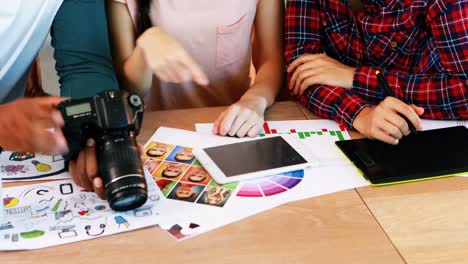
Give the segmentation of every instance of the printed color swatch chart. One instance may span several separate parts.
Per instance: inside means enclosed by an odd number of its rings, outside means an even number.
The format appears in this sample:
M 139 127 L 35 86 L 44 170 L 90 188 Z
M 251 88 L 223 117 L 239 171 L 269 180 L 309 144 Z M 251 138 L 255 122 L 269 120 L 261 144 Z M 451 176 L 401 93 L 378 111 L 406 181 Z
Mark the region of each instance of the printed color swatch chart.
M 302 180 L 304 176 L 304 171 L 300 170 L 298 171 L 290 172 L 277 175 L 265 178 L 257 179 L 241 183 L 238 191 L 237 196 L 242 197 L 265 197 L 274 195 L 285 192 L 293 188 L 299 184 Z

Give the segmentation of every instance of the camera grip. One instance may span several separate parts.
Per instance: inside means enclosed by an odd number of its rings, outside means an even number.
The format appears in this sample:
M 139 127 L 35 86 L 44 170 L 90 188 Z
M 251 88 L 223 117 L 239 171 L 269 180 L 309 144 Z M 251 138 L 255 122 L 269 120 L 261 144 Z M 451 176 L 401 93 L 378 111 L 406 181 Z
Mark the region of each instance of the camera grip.
M 67 153 L 62 155 L 64 159 L 65 163 L 65 168 L 67 172 L 69 169 L 69 162 L 77 159 L 80 152 L 82 148 L 80 141 L 76 136 L 70 136 L 66 137 L 68 148 L 69 149 Z M 65 130 L 64 132 L 65 135 L 69 135 L 73 133 L 65 134 Z

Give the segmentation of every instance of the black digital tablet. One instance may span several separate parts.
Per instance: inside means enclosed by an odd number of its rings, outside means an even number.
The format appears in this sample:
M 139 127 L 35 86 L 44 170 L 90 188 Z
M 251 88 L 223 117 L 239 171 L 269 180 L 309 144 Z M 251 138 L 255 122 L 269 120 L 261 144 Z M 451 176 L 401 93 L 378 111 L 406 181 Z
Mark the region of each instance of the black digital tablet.
M 439 177 L 443 177 L 450 176 L 461 173 L 468 172 L 468 128 L 461 126 L 445 128 L 418 132 L 416 135 L 411 135 L 402 139 L 398 145 L 390 145 L 379 141 L 367 139 L 361 139 L 342 141 L 337 141 L 336 144 L 340 149 L 349 159 L 362 173 L 365 178 L 373 185 L 382 185 L 407 182 Z

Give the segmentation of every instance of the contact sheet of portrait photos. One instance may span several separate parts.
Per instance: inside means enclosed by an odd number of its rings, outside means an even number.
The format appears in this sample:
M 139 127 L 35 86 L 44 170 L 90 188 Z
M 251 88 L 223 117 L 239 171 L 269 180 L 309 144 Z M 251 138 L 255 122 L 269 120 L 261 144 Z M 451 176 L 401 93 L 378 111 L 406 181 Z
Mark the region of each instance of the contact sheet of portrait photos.
M 237 183 L 222 185 L 218 185 L 195 158 L 192 152 L 192 148 L 156 142 L 151 142 L 147 144 L 143 158 L 144 165 L 150 173 L 166 198 L 186 202 L 214 206 L 223 207 L 227 202 L 239 184 Z

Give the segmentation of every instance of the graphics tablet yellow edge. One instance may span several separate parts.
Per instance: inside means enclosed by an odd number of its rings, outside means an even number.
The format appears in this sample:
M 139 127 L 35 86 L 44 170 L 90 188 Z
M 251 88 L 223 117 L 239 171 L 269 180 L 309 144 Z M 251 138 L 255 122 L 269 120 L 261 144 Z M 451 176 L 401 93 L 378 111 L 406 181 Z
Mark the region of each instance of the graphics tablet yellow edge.
M 357 171 L 370 185 L 376 187 L 392 185 L 398 184 L 415 182 L 420 181 L 443 178 L 455 176 L 461 176 L 467 174 L 468 172 L 462 173 L 453 174 L 437 176 L 424 178 L 415 179 L 403 181 L 399 181 L 386 183 L 375 184 L 373 183 L 368 179 L 367 179 L 361 169 L 358 168 L 345 154 L 340 148 L 336 146 L 336 147 L 340 152 L 346 159 Z

